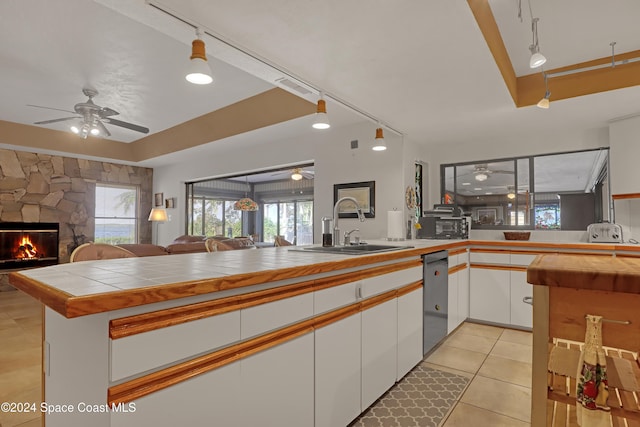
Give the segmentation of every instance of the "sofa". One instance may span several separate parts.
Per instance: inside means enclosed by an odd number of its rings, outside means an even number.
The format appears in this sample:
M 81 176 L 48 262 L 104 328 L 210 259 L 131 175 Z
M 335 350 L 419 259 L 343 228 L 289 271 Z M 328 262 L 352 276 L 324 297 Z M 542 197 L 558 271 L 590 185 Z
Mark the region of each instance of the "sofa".
M 73 251 L 70 258 L 71 262 L 91 260 L 168 255 L 206 252 L 210 252 L 245 249 L 255 249 L 256 247 L 252 240 L 246 237 L 230 238 L 222 236 L 212 236 L 214 237 L 184 235 L 177 238 L 170 244 L 166 246 L 162 246 L 153 244 L 128 244 L 110 245 L 98 243 L 87 243 L 80 246 Z

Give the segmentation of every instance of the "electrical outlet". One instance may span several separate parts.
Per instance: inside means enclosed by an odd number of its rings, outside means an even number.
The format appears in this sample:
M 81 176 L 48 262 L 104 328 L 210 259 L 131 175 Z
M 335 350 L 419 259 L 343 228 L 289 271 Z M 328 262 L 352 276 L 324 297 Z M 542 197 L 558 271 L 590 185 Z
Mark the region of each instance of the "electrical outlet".
M 352 140 L 351 143 L 351 149 L 357 149 L 358 147 L 358 140 Z

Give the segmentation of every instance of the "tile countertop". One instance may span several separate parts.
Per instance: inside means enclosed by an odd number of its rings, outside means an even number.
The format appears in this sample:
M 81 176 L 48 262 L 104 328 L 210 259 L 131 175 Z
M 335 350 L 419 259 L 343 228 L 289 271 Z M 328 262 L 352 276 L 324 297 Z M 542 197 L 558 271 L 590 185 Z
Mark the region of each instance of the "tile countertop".
M 309 277 L 376 264 L 416 257 L 426 253 L 458 247 L 466 247 L 468 241 L 458 240 L 416 240 L 395 242 L 381 241 L 368 241 L 372 243 L 414 247 L 408 249 L 364 255 L 347 255 L 312 252 L 291 251 L 286 247 L 147 257 L 77 262 L 10 273 L 9 280 L 12 285 L 39 300 L 52 309 L 69 318 L 175 299 L 230 290 L 273 282 L 292 283 L 297 278 Z
M 640 251 L 639 245 L 592 244 L 586 243 L 533 242 L 477 240 L 418 240 L 392 242 L 370 239 L 369 243 L 403 246 L 410 245 L 414 248 L 366 255 L 347 255 L 312 252 L 291 251 L 286 247 L 163 256 L 91 261 L 59 265 L 10 273 L 10 283 L 66 317 L 73 317 L 186 297 L 206 294 L 274 282 L 291 283 L 297 278 L 310 277 L 342 270 L 362 268 L 363 266 L 420 256 L 435 251 L 473 246 L 491 246 L 536 249 L 563 249 L 619 251 Z

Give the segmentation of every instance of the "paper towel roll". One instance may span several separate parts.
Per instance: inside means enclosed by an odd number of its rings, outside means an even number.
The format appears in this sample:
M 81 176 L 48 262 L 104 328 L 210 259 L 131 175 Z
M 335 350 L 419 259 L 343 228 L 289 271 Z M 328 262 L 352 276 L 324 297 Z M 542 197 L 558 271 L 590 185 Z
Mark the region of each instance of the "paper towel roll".
M 404 228 L 403 211 L 388 211 L 388 215 L 387 236 L 390 239 L 402 239 L 404 235 Z

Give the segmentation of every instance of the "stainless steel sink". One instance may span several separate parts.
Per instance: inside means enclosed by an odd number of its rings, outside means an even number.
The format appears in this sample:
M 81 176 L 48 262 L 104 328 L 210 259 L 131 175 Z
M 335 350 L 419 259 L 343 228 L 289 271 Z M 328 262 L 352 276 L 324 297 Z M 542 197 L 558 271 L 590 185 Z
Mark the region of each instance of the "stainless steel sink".
M 333 253 L 349 255 L 367 254 L 392 251 L 413 248 L 413 246 L 400 246 L 388 245 L 366 244 L 360 245 L 343 246 L 327 247 L 319 246 L 305 247 L 291 248 L 290 251 L 311 252 Z

